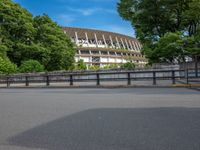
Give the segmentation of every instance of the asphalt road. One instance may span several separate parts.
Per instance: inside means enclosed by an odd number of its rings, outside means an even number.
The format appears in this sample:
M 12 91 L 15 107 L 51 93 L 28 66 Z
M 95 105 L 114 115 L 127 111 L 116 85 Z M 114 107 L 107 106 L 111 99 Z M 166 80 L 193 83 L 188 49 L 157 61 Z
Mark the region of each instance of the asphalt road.
M 0 150 L 200 150 L 200 92 L 193 90 L 181 88 L 144 88 L 100 89 L 85 89 L 0 89 Z

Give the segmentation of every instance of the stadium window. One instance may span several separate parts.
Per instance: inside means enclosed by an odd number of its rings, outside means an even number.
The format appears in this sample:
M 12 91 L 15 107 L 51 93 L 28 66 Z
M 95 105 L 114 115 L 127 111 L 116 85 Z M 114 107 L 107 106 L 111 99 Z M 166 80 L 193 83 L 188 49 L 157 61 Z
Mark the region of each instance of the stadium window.
M 91 51 L 92 54 L 99 54 L 99 51 Z
M 104 55 L 108 55 L 108 52 L 106 51 L 101 51 L 101 54 Z
M 112 55 L 116 55 L 115 52 L 109 52 L 111 56 Z
M 89 50 L 83 50 L 82 49 L 81 54 L 90 54 Z

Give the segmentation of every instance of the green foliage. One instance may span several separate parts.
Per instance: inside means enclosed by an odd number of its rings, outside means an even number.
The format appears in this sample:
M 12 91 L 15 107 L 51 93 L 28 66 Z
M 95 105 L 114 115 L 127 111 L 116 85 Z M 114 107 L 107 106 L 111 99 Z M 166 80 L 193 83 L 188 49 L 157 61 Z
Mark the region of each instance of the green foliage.
M 118 11 L 121 17 L 131 22 L 136 32 L 137 37 L 143 44 L 143 52 L 150 61 L 151 62 L 174 62 L 178 57 L 179 61 L 184 61 L 184 57 L 190 55 L 196 54 L 200 54 L 200 51 L 198 47 L 199 39 L 197 38 L 198 30 L 200 26 L 200 0 L 121 0 L 118 4 Z M 168 56 L 171 54 L 173 56 Z M 190 37 L 195 38 L 191 39 Z
M 74 57 L 75 53 L 74 46 L 70 40 L 70 38 L 66 36 L 63 32 L 63 30 L 46 15 L 42 16 L 38 16 L 34 18 L 34 26 L 36 29 L 36 31 L 35 42 L 40 44 L 47 49 L 47 52 L 44 54 L 47 54 L 45 58 L 44 64 L 47 70 L 53 71 L 54 70 L 64 70 L 62 69 L 68 70 L 74 62 Z
M 17 68 L 17 66 L 15 64 L 11 63 L 9 59 L 0 57 L 0 74 L 6 74 L 15 73 Z
M 75 70 L 86 70 L 87 68 L 86 63 L 83 63 L 85 62 L 81 59 L 76 63 Z
M 44 66 L 40 64 L 37 60 L 28 60 L 23 62 L 22 62 L 21 66 L 19 68 L 19 72 L 24 73 L 40 72 L 44 71 Z
M 100 70 L 100 66 L 94 65 L 91 66 L 90 65 L 88 70 L 94 70 L 95 71 Z
M 162 36 L 157 44 L 157 45 L 152 54 L 152 55 L 156 55 L 159 59 L 159 62 L 166 62 L 173 63 L 176 61 L 181 62 L 185 62 L 185 56 L 189 56 L 192 57 L 192 56 L 200 53 L 200 47 L 198 46 L 197 39 L 193 36 L 184 36 L 183 34 L 179 33 L 166 33 L 163 37 Z
M 61 27 L 60 27 L 54 22 L 46 15 L 33 17 L 27 10 L 23 8 L 19 5 L 14 3 L 10 0 L 1 0 L 0 5 L 0 49 L 0 56 L 7 56 L 11 61 L 20 66 L 23 61 L 31 59 L 37 60 L 44 66 L 46 70 L 50 71 L 57 70 L 67 70 L 71 67 L 74 62 L 74 54 L 75 56 L 74 46 L 68 37 L 64 33 Z
M 102 67 L 102 69 L 107 70 L 111 69 L 110 65 L 106 65 Z
M 0 57 L 6 57 L 6 53 L 8 50 L 8 48 L 4 45 L 1 44 L 0 47 Z
M 109 69 L 118 69 L 119 67 L 119 65 L 117 64 L 112 64 L 108 66 L 111 68 Z
M 173 63 L 174 60 L 182 60 L 184 62 L 185 60 L 184 55 L 185 57 L 184 46 L 184 42 L 181 36 L 181 34 L 177 33 L 173 33 L 169 32 L 171 33 L 167 33 L 162 37 L 160 39 L 156 46 L 156 47 L 153 52 L 153 55 L 156 55 L 159 59 L 160 62 L 166 62 Z
M 135 68 L 135 64 L 131 62 L 127 62 L 127 63 L 121 65 L 121 69 L 130 70 L 136 69 Z

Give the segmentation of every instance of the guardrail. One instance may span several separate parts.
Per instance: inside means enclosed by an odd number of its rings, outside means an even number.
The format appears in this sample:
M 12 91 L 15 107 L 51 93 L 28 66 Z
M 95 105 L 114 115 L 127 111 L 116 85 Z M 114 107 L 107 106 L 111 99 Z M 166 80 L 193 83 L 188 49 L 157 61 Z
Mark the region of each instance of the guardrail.
M 196 78 L 195 75 L 196 75 L 194 70 L 190 69 L 191 70 L 160 70 L 138 71 L 120 71 L 92 72 L 66 72 L 55 74 L 46 73 L 38 74 L 26 74 L 14 75 L 0 76 L 0 84 L 5 84 L 8 88 L 12 84 L 25 84 L 23 85 L 28 86 L 32 83 L 45 83 L 46 86 L 50 86 L 51 83 L 61 82 L 64 83 L 69 83 L 70 86 L 73 86 L 75 82 L 96 82 L 97 86 L 101 85 L 102 80 L 103 81 L 127 81 L 127 85 L 131 85 L 133 80 L 134 81 L 141 81 L 145 80 L 152 81 L 152 85 L 157 85 L 157 80 L 171 80 L 171 84 L 176 84 L 176 80 L 179 79 L 186 79 L 186 83 L 188 84 L 190 78 Z

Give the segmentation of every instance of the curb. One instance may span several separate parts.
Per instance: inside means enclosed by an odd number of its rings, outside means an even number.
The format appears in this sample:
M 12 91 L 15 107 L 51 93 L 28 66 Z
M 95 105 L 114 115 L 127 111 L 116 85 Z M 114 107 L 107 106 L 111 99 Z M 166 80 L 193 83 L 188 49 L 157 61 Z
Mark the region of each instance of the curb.
M 126 85 L 122 85 L 110 86 L 105 86 L 101 85 L 97 86 L 27 86 L 29 87 L 24 86 L 20 86 L 6 87 L 0 87 L 0 89 L 44 89 L 63 88 L 61 89 L 66 88 L 73 88 L 71 89 L 76 88 L 191 88 L 195 87 L 195 88 L 199 87 L 200 89 L 200 84 L 196 85 L 195 84 L 191 84 L 185 85 L 177 84 L 175 85 L 164 86 L 154 85 L 155 86 L 151 85 L 128 85 L 130 86 Z

